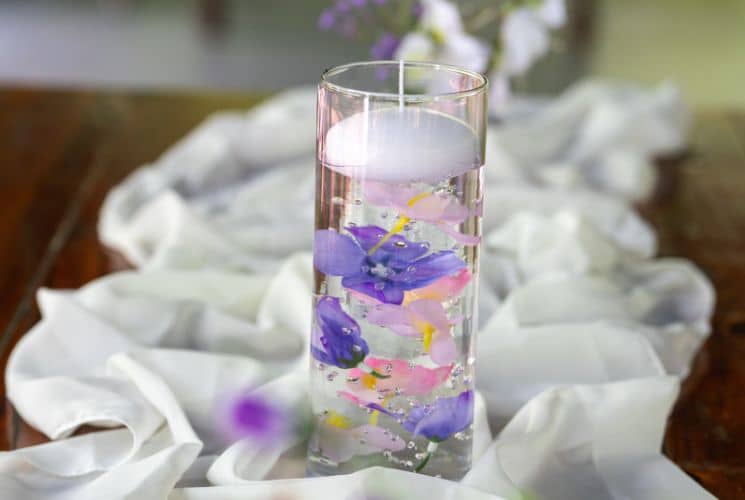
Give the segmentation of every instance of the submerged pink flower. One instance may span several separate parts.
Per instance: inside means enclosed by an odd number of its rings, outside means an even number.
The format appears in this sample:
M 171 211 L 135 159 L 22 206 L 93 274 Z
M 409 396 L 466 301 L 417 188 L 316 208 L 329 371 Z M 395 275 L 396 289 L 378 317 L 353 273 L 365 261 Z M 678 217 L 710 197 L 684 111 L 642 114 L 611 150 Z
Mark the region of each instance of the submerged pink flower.
M 345 417 L 335 412 L 330 412 L 319 425 L 310 443 L 310 447 L 330 460 L 339 463 L 345 462 L 356 456 L 373 454 L 388 450 L 394 452 L 403 450 L 406 445 L 404 440 L 387 430 L 377 426 L 369 424 L 353 427 L 351 421 Z
M 381 304 L 372 308 L 368 313 L 367 320 L 371 323 L 388 328 L 399 335 L 410 337 L 421 337 L 424 352 L 429 354 L 432 360 L 440 366 L 448 365 L 453 362 L 456 357 L 456 344 L 450 330 L 453 323 L 448 317 L 442 305 L 438 300 L 422 299 L 408 303 L 405 307 L 391 304 Z
M 380 411 L 380 408 L 375 408 L 369 404 L 377 405 L 380 401 L 379 396 L 386 398 L 398 395 L 415 396 L 425 395 L 441 385 L 449 377 L 452 365 L 430 368 L 418 365 L 410 365 L 408 361 L 397 359 L 393 360 L 371 357 L 367 357 L 367 365 L 377 372 L 387 374 L 388 378 L 383 379 L 377 378 L 357 368 L 352 369 L 347 372 L 348 386 L 353 393 L 341 391 L 339 395 L 362 406 Z
M 469 282 L 471 278 L 470 272 L 466 269 L 462 269 L 458 274 L 444 277 L 429 285 L 418 289 L 405 292 L 404 297 L 403 306 L 418 300 L 427 299 L 442 302 L 455 298 L 465 287 Z
M 452 197 L 444 193 L 421 192 L 421 190 L 405 185 L 394 185 L 368 180 L 365 184 L 365 194 L 368 201 L 376 205 L 389 206 L 397 210 L 402 218 L 406 220 L 415 220 L 427 222 L 438 225 L 440 229 L 461 244 L 470 245 L 475 245 L 479 243 L 480 237 L 461 233 L 453 226 L 461 223 L 469 217 L 469 210 Z

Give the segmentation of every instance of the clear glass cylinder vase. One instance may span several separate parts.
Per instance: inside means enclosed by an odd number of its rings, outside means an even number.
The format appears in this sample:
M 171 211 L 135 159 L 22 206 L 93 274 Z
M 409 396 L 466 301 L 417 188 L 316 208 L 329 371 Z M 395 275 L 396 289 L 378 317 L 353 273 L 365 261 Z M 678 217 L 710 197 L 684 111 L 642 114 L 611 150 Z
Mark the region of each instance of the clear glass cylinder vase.
M 368 466 L 381 465 L 459 480 L 471 465 L 477 295 L 487 94 L 487 82 L 483 75 L 453 67 L 431 63 L 382 61 L 348 64 L 325 72 L 318 89 L 316 214 L 314 240 L 314 294 L 311 351 L 311 399 L 317 422 L 308 450 L 308 473 L 314 475 L 348 473 Z

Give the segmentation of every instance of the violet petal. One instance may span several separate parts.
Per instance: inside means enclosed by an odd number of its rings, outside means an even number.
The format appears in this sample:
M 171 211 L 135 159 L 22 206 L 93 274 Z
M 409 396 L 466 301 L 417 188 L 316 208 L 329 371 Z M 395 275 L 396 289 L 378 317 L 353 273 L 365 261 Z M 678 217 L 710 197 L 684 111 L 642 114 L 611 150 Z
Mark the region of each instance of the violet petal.
M 359 272 L 366 253 L 349 237 L 341 234 L 333 230 L 316 230 L 314 237 L 314 267 L 323 273 L 336 276 L 342 276 L 351 275 Z

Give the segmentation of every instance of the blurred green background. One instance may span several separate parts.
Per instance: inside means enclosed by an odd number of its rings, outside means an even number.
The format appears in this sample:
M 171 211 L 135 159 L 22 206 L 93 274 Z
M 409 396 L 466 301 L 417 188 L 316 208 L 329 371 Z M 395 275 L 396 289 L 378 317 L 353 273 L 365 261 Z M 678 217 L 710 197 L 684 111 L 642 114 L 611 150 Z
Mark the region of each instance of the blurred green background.
M 596 38 L 590 54 L 588 69 L 591 74 L 635 80 L 648 83 L 669 79 L 679 83 L 690 101 L 698 106 L 745 105 L 745 0 L 602 0 L 596 14 Z
M 74 86 L 114 86 L 262 91 L 315 82 L 323 68 L 339 63 L 368 57 L 368 47 L 351 44 L 316 29 L 317 15 L 329 0 L 0 0 L 0 82 Z M 745 93 L 741 90 L 745 75 L 745 0 L 571 0 L 572 22 L 557 45 L 557 51 L 517 84 L 523 89 L 554 93 L 580 77 L 591 75 L 624 79 L 652 84 L 668 79 L 679 84 L 694 107 L 745 106 Z

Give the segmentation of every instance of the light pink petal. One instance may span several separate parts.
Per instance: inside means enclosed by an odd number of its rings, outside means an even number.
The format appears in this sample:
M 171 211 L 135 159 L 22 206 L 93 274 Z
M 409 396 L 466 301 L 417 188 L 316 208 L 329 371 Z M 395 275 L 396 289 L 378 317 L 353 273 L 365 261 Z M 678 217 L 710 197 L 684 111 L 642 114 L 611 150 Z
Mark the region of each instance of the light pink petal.
M 469 210 L 464 206 L 460 204 L 457 200 L 450 198 L 446 207 L 444 208 L 440 217 L 440 221 L 453 224 L 463 222 L 469 215 Z
M 449 320 L 441 302 L 429 299 L 421 299 L 408 304 L 407 309 L 420 321 L 432 324 L 437 331 L 449 331 L 451 323 Z
M 434 222 L 438 222 L 442 220 L 443 213 L 450 203 L 447 198 L 437 195 L 433 194 L 417 199 L 410 205 L 408 203 L 404 211 L 408 217 L 418 220 Z
M 376 391 L 366 389 L 355 394 L 345 391 L 338 391 L 337 395 L 359 406 L 365 406 L 370 403 L 376 403 L 380 404 L 380 402 L 377 398 L 377 394 Z M 355 387 L 359 387 L 358 385 Z
M 422 334 L 413 326 L 411 314 L 405 307 L 391 304 L 379 304 L 369 310 L 366 318 L 370 323 L 390 329 L 396 333 L 403 336 L 417 336 Z
M 382 304 L 379 300 L 362 293 L 355 291 L 357 290 L 347 289 L 348 293 L 359 302 L 365 305 L 374 306 Z
M 433 369 L 417 366 L 411 371 L 411 375 L 400 385 L 404 395 L 416 396 L 425 395 L 441 385 L 448 377 L 452 369 L 452 365 L 448 366 L 442 366 Z
M 372 368 L 377 372 L 382 374 L 391 375 L 392 378 L 397 375 L 407 373 L 408 371 L 408 361 L 399 359 L 392 359 L 380 358 L 369 356 L 365 359 L 365 364 Z M 379 382 L 383 382 L 390 379 L 379 379 Z
M 407 206 L 408 201 L 417 194 L 416 190 L 404 185 L 391 184 L 374 181 L 366 181 L 364 186 L 365 196 L 367 201 L 376 205 L 387 206 L 391 206 L 400 209 Z
M 403 450 L 406 446 L 406 442 L 398 436 L 380 427 L 369 424 L 365 424 L 355 429 L 358 439 L 364 439 L 366 448 L 373 450 L 365 454 L 369 454 L 378 451 L 389 450 L 394 452 Z
M 442 223 L 437 226 L 456 241 L 464 245 L 477 245 L 481 240 L 481 236 L 469 235 L 460 232 L 455 228 L 446 224 Z
M 465 287 L 471 279 L 471 275 L 467 269 L 463 269 L 457 275 L 445 277 L 427 286 L 414 291 L 405 292 L 405 303 L 409 303 L 421 299 L 429 299 L 441 301 L 450 299 L 458 295 Z
M 408 361 L 397 359 L 392 360 L 380 358 L 369 357 L 365 359 L 366 364 L 380 373 L 389 374 L 390 378 L 376 380 L 376 389 L 382 394 L 395 394 L 395 389 L 400 389 L 404 395 L 422 395 L 427 394 L 440 385 L 447 379 L 451 370 L 451 366 L 441 366 L 437 368 L 429 368 L 418 365 L 410 367 Z M 355 391 L 355 395 L 362 401 L 373 402 L 381 402 L 377 399 L 377 395 L 373 390 L 374 400 L 368 400 L 368 395 Z
M 448 330 L 443 332 L 439 331 L 434 334 L 430 348 L 430 356 L 433 361 L 439 365 L 449 365 L 453 363 L 457 355 L 457 350 L 455 340 Z

